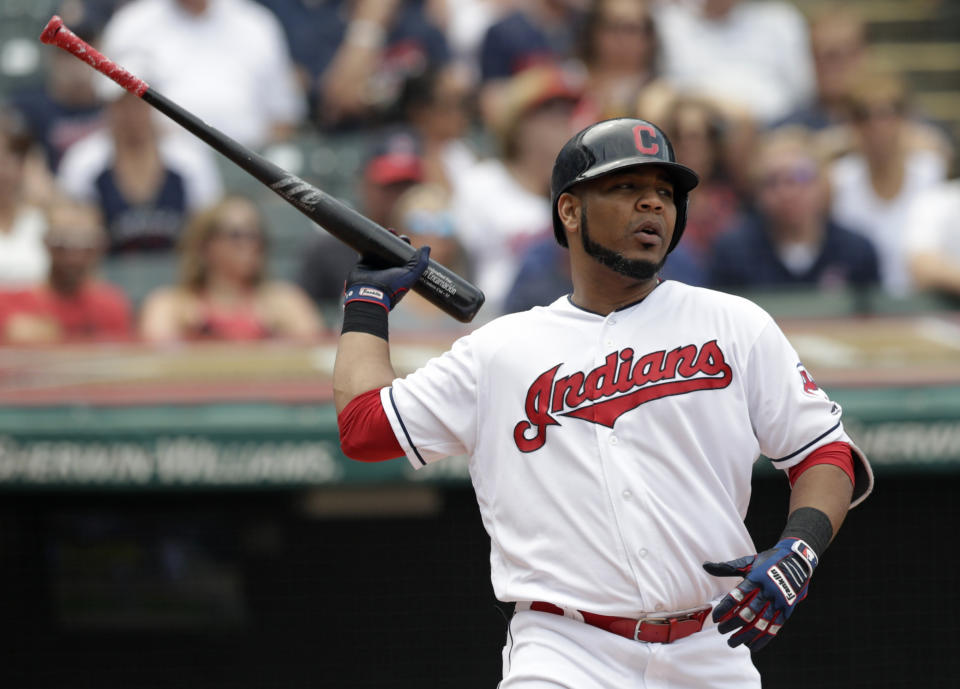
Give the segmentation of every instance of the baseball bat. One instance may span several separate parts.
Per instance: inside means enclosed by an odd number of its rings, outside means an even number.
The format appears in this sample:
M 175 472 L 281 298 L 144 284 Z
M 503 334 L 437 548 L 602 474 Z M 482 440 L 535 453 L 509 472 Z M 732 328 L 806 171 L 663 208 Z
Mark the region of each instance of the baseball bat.
M 416 250 L 391 232 L 328 194 L 248 149 L 156 91 L 145 82 L 110 60 L 76 35 L 66 26 L 58 15 L 54 14 L 40 35 L 41 42 L 59 47 L 79 58 L 183 127 L 253 176 L 329 233 L 362 254 L 372 254 L 391 265 L 404 265 Z M 470 322 L 484 303 L 484 294 L 477 287 L 447 268 L 431 260 L 413 289 L 446 313 L 462 322 Z

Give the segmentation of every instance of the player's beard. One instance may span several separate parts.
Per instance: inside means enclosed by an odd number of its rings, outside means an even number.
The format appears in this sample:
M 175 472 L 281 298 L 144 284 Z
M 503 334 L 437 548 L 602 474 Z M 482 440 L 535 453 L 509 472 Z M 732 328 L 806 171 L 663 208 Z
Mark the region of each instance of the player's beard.
M 582 206 L 580 234 L 583 250 L 596 261 L 622 275 L 642 281 L 646 281 L 655 277 L 662 268 L 666 260 L 666 255 L 658 262 L 640 259 L 629 259 L 621 253 L 593 241 L 589 235 L 586 207 L 585 200 Z

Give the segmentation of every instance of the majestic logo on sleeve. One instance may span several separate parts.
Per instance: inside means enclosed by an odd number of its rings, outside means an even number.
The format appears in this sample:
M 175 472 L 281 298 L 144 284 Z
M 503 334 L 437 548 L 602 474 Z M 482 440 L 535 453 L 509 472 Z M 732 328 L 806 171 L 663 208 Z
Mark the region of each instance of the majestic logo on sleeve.
M 649 401 L 695 391 L 726 388 L 732 380 L 732 373 L 715 339 L 700 346 L 688 345 L 667 352 L 663 350 L 652 352 L 635 359 L 633 348 L 628 348 L 608 354 L 603 364 L 587 373 L 579 372 L 557 378 L 560 363 L 540 374 L 528 389 L 524 407 L 526 419 L 516 424 L 513 435 L 517 448 L 523 452 L 534 452 L 544 446 L 548 426 L 559 425 L 556 416 L 574 417 L 611 428 L 623 414 Z

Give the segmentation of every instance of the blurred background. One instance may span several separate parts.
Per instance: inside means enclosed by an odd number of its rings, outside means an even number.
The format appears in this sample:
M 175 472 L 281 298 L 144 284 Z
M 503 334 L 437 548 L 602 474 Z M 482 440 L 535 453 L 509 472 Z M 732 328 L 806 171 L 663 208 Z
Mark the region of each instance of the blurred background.
M 843 406 L 847 430 L 874 463 L 878 488 L 850 517 L 819 570 L 808 599 L 777 641 L 754 659 L 770 687 L 955 687 L 957 561 L 952 540 L 960 510 L 960 193 L 956 157 L 960 131 L 960 3 L 956 0 L 196 0 L 0 0 L 0 649 L 0 686 L 15 689 L 201 687 L 494 687 L 510 609 L 493 600 L 488 549 L 463 457 L 414 473 L 403 460 L 374 465 L 352 463 L 340 454 L 330 383 L 343 281 L 357 256 L 235 166 L 66 53 L 36 40 L 51 14 L 165 95 L 252 149 L 419 244 L 485 290 L 487 301 L 474 324 L 458 324 L 413 293 L 391 315 L 393 357 L 400 373 L 412 371 L 475 326 L 502 314 L 553 301 L 571 289 L 563 252 L 552 238 L 548 180 L 555 153 L 574 131 L 609 116 L 640 116 L 666 129 L 680 161 L 700 173 L 684 237 L 662 277 L 745 295 L 774 314 L 821 387 Z M 747 523 L 758 545 L 776 538 L 785 517 L 788 482 L 761 459 Z

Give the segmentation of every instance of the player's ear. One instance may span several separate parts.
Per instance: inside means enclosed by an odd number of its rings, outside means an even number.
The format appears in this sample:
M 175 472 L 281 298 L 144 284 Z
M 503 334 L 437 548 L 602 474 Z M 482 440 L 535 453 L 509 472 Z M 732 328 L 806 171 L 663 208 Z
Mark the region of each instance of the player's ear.
M 564 192 L 559 197 L 557 203 L 557 211 L 561 222 L 567 232 L 578 232 L 580 225 L 580 217 L 582 210 L 581 198 L 569 192 Z

